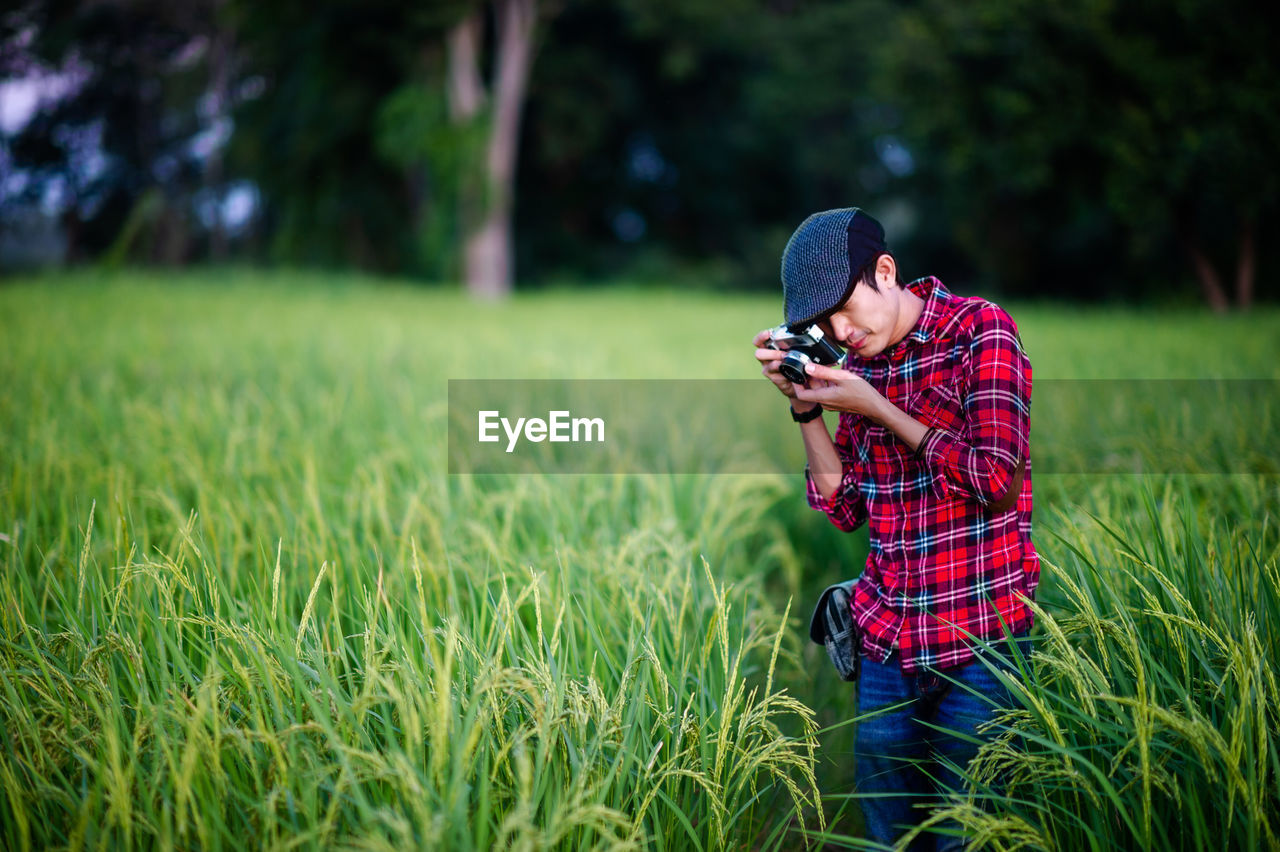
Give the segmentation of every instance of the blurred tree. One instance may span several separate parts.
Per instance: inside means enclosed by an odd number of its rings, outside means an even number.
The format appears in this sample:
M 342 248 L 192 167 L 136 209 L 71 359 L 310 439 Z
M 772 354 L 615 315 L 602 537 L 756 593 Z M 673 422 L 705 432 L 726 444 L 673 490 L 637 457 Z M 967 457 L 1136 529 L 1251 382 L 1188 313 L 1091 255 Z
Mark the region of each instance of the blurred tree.
M 207 173 L 208 154 L 220 145 L 216 116 L 200 109 L 206 88 L 212 43 L 222 44 L 216 0 L 200 0 L 176 5 L 152 0 L 98 0 L 47 0 L 25 4 L 5 16 L 6 73 L 15 76 L 59 72 L 70 82 L 66 94 L 43 105 L 11 142 L 13 165 L 27 174 L 24 195 L 61 213 L 71 258 L 94 257 L 114 247 L 107 257 L 133 256 L 172 264 L 186 260 L 198 249 L 193 201 L 200 187 L 220 178 Z
M 636 3 L 599 1 L 568 4 L 548 29 L 547 44 L 531 83 L 528 130 L 524 137 L 528 169 L 522 171 L 519 199 L 522 222 L 558 222 L 558 226 L 523 233 L 524 248 L 538 266 L 568 268 L 590 275 L 614 273 L 645 246 L 661 246 L 677 256 L 707 255 L 724 249 L 743 218 L 740 202 L 743 186 L 732 179 L 743 138 L 735 124 L 746 57 L 732 21 L 749 33 L 755 19 L 734 14 L 737 4 L 716 15 L 710 3 Z
M 479 186 L 479 154 L 483 149 L 483 120 L 464 123 L 451 119 L 441 73 L 433 68 L 443 48 L 424 51 L 424 66 L 379 105 L 375 130 L 375 148 L 382 158 L 402 171 L 409 199 L 412 252 L 406 263 L 407 270 L 440 281 L 462 280 L 460 249 L 462 238 L 459 209 L 463 187 Z
M 519 202 L 519 221 L 558 224 L 521 230 L 521 250 L 538 268 L 566 270 L 590 277 L 628 272 L 663 278 L 692 260 L 700 277 L 731 286 L 777 287 L 777 264 L 786 236 L 813 209 L 859 203 L 870 207 L 902 193 L 904 176 L 886 170 L 876 151 L 876 137 L 893 124 L 867 89 L 868 58 L 853 47 L 857 35 L 874 27 L 886 7 L 878 2 L 739 0 L 584 0 L 568 4 L 550 25 L 531 87 Z
M 213 24 L 210 28 L 208 54 L 208 80 L 207 93 L 200 111 L 230 125 L 230 114 L 234 107 L 232 85 L 236 73 L 235 62 L 234 34 L 225 23 L 225 15 L 222 11 L 227 0 L 209 0 Z M 213 203 L 222 195 L 225 181 L 224 160 L 224 144 L 219 144 L 211 147 L 207 155 L 203 172 L 203 186 L 206 197 Z M 210 218 L 209 257 L 215 261 L 225 261 L 228 256 L 228 237 L 223 215 L 217 210 Z
M 422 200 L 401 164 L 380 155 L 376 129 L 386 101 L 421 69 L 423 45 L 431 43 L 444 26 L 439 11 L 386 0 L 283 0 L 268 4 L 229 0 L 243 62 L 239 84 L 260 91 L 260 96 L 243 102 L 235 114 L 237 131 L 228 154 L 231 166 L 252 180 L 262 192 L 268 258 L 286 262 L 325 265 L 352 265 L 386 271 L 420 271 L 409 224 L 422 218 L 416 208 Z
M 1235 254 L 1235 304 L 1244 309 L 1252 303 L 1255 284 L 1257 220 L 1276 202 L 1280 179 L 1273 162 L 1280 145 L 1280 65 L 1274 47 L 1274 29 L 1261 25 L 1251 4 L 1181 0 L 1170 9 L 1165 3 L 1141 2 L 1117 5 L 1109 19 L 1102 53 L 1114 73 L 1116 112 L 1098 141 L 1108 151 L 1106 179 L 1108 201 L 1123 219 L 1133 222 L 1140 249 L 1149 249 L 1157 237 L 1171 233 L 1189 258 L 1208 303 L 1217 310 L 1226 310 L 1228 299 L 1214 257 Z
M 1137 296 L 1147 287 L 1197 281 L 1212 305 L 1229 303 L 1225 261 L 1235 255 L 1235 302 L 1251 301 L 1259 264 L 1277 256 L 1263 235 L 1276 221 L 1277 176 L 1268 161 L 1277 140 L 1276 61 L 1263 28 L 1244 9 L 1206 1 L 986 0 L 961 5 L 934 0 L 558 0 L 553 15 L 532 0 L 276 0 L 199 0 L 175 5 L 146 0 L 33 0 L 0 17 L 0 67 L 12 77 L 35 63 L 77 78 L 75 92 L 45 110 L 0 154 L 26 175 L 28 202 L 61 192 L 80 255 L 184 259 L 233 252 L 221 218 L 200 213 L 224 198 L 230 177 L 245 178 L 260 200 L 257 231 L 266 257 L 292 263 L 349 265 L 436 278 L 465 278 L 477 293 L 497 295 L 511 287 L 515 241 L 524 280 L 557 275 L 665 277 L 684 268 L 720 283 L 775 288 L 779 252 L 792 228 L 812 210 L 857 204 L 878 214 L 913 274 L 941 270 L 961 281 L 975 268 L 988 285 L 1021 294 Z
M 470 290 L 481 296 L 500 296 L 512 288 L 511 228 L 520 119 L 532 56 L 536 8 L 534 0 L 494 0 L 490 3 L 448 0 L 419 8 L 392 1 L 326 0 L 265 5 L 237 1 L 237 19 L 253 68 L 266 79 L 267 96 L 242 109 L 236 161 L 260 182 L 268 199 L 274 257 L 319 263 L 349 262 L 449 278 L 460 270 Z M 487 84 L 482 71 L 486 58 L 493 69 Z M 461 265 L 454 259 L 461 245 Z
M 455 124 L 464 128 L 476 126 L 488 101 L 483 180 L 479 184 L 464 177 L 458 199 L 463 235 L 464 271 L 467 288 L 475 295 L 488 298 L 504 296 L 512 289 L 515 263 L 512 227 L 520 123 L 533 55 L 537 8 L 535 0 L 491 0 L 496 33 L 492 53 L 491 91 L 487 92 L 481 74 L 484 7 L 476 4 L 450 29 L 447 39 L 448 68 L 447 87 L 450 115 Z
M 1166 259 L 1182 249 L 1209 305 L 1222 311 L 1229 303 L 1212 257 L 1234 240 L 1237 250 L 1237 303 L 1246 307 L 1253 297 L 1257 220 L 1274 211 L 1278 177 L 1267 164 L 1280 141 L 1280 115 L 1274 109 L 1279 74 L 1268 31 L 1244 3 L 1233 11 L 1209 0 L 1180 0 L 1176 3 L 1018 0 L 964 4 L 922 0 L 903 11 L 877 50 L 881 92 L 902 103 L 910 137 L 936 172 L 939 192 L 959 226 L 958 235 L 991 276 L 1030 291 L 1056 268 L 1070 270 L 1066 287 L 1125 289 L 1125 281 L 1174 273 Z
M 466 188 L 478 185 L 479 153 L 483 147 L 484 122 L 482 113 L 472 122 L 463 122 L 451 115 L 446 84 L 446 43 L 449 30 L 472 10 L 470 0 L 434 3 L 428 12 L 416 11 L 417 23 L 410 29 L 417 42 L 408 53 L 409 60 L 399 85 L 377 103 L 373 139 L 378 156 L 401 172 L 410 215 L 407 219 L 411 248 L 403 268 L 434 280 L 460 280 L 463 276 L 460 249 L 464 235 L 459 219 L 460 200 Z

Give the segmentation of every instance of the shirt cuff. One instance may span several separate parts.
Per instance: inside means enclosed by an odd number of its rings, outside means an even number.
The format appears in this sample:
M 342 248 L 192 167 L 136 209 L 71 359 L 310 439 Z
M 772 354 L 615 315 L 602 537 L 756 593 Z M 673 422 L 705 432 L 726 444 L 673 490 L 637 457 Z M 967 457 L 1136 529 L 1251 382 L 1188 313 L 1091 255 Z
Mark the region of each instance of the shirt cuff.
M 829 513 L 833 507 L 833 500 L 829 500 L 822 495 L 813 478 L 812 478 L 809 466 L 806 464 L 805 468 L 806 486 L 806 491 L 808 503 L 811 507 L 817 510 Z M 833 499 L 841 492 L 838 487 L 836 491 L 833 495 Z
M 928 430 L 918 446 L 916 452 L 916 458 L 931 465 L 937 465 L 959 444 L 963 446 L 963 442 L 958 436 L 937 427 Z

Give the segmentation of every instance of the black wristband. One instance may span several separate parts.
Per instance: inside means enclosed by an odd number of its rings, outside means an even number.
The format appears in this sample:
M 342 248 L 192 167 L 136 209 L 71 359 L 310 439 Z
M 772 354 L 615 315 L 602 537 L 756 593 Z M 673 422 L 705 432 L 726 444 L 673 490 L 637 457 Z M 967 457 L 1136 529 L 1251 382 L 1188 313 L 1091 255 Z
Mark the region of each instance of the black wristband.
M 794 408 L 789 406 L 792 418 L 796 423 L 805 423 L 810 422 L 820 417 L 823 412 L 823 407 L 819 404 L 809 411 L 802 414 L 797 413 Z

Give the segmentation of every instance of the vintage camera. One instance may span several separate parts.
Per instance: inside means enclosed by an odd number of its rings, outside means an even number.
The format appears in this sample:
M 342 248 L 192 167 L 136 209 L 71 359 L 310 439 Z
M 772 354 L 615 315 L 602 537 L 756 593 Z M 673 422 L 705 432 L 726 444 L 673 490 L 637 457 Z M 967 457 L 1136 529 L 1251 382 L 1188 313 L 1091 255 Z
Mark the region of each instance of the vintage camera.
M 788 352 L 780 365 L 780 371 L 791 383 L 807 386 L 806 364 L 815 363 L 829 366 L 837 364 L 842 356 L 842 351 L 825 337 L 821 329 L 816 325 L 811 325 L 800 332 L 792 332 L 785 323 L 770 330 L 770 339 L 766 344 L 769 348 Z

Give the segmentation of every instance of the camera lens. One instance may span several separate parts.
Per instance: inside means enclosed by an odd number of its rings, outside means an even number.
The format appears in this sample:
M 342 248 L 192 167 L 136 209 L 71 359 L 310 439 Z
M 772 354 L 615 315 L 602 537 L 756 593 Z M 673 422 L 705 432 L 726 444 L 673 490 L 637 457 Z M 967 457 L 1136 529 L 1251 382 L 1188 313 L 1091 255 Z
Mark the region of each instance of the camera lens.
M 791 350 L 782 361 L 779 369 L 783 376 L 793 383 L 807 386 L 807 376 L 805 372 L 805 367 L 811 360 L 806 353 Z

